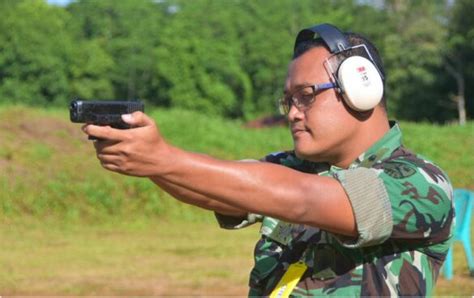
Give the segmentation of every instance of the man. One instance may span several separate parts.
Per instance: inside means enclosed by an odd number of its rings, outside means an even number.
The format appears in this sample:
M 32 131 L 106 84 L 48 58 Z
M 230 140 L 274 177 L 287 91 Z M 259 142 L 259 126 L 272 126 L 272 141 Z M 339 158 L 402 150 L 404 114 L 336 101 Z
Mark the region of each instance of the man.
M 405 149 L 401 144 L 401 133 L 397 124 L 388 122 L 383 94 L 384 76 L 381 62 L 375 47 L 361 35 L 342 33 L 334 26 L 324 24 L 301 30 L 296 40 L 294 58 L 290 64 L 281 106 L 287 114 L 294 143 L 294 151 L 271 154 L 261 161 L 226 161 L 185 151 L 170 145 L 164 140 L 152 119 L 139 112 L 122 118 L 134 127 L 128 131 L 90 125 L 83 126 L 86 134 L 102 139 L 95 143 L 98 158 L 105 169 L 129 175 L 146 177 L 181 201 L 214 211 L 221 226 L 225 228 L 241 228 L 262 219 L 261 238 L 255 249 L 255 264 L 250 277 L 250 295 L 280 297 L 291 295 L 383 296 L 430 295 L 449 246 L 453 218 L 452 189 L 447 177 L 438 167 Z

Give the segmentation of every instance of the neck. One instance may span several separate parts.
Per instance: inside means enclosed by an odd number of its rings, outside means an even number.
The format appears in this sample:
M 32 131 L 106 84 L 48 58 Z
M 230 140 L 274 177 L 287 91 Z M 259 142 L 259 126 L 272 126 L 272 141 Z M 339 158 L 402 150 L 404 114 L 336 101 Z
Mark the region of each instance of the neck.
M 348 168 L 360 155 L 366 151 L 384 136 L 390 129 L 387 116 L 384 110 L 380 108 L 376 108 L 368 119 L 358 122 L 358 128 L 354 136 L 343 145 L 337 155 L 332 157 L 329 163 L 341 168 Z

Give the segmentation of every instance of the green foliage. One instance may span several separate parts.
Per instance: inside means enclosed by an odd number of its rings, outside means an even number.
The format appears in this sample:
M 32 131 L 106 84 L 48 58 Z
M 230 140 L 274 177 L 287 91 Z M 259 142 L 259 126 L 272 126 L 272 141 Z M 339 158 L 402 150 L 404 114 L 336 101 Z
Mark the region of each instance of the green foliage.
M 152 83 L 156 75 L 154 71 L 154 59 L 153 51 L 160 41 L 161 29 L 164 25 L 163 11 L 159 6 L 150 1 L 113 1 L 109 0 L 103 1 L 86 1 L 74 2 L 67 9 L 74 18 L 75 34 L 77 39 L 97 42 L 98 46 L 104 50 L 107 58 L 113 60 L 105 76 L 113 86 L 113 93 L 108 96 L 123 99 L 133 99 L 139 97 L 143 99 L 149 99 L 158 91 L 152 88 Z
M 70 94 L 66 95 L 67 100 L 71 97 L 86 98 L 109 98 L 113 97 L 113 87 L 108 74 L 114 64 L 114 63 L 110 56 L 102 50 L 98 41 L 96 40 L 84 40 L 71 48 L 71 60 L 68 69 L 70 80 Z
M 394 27 L 385 37 L 385 60 L 388 70 L 388 94 L 389 110 L 394 112 L 400 118 L 412 120 L 420 120 L 441 121 L 455 118 L 455 105 L 450 104 L 445 92 L 443 92 L 443 85 L 447 78 L 443 71 L 442 58 L 442 43 L 446 36 L 446 32 L 442 25 L 437 19 L 441 16 L 441 12 L 444 7 L 439 3 L 434 3 L 430 1 L 421 1 L 408 5 L 393 6 L 394 13 L 390 15 Z
M 474 5 L 473 1 L 465 0 L 458 0 L 454 2 L 453 7 L 448 16 L 449 21 L 447 25 L 448 36 L 446 44 L 447 50 L 446 49 L 445 59 L 456 68 L 459 73 L 464 77 L 466 97 L 466 106 L 468 113 L 474 111 L 474 99 L 473 101 L 474 91 L 470 86 L 469 82 L 474 81 L 474 21 L 470 14 L 470 12 L 474 10 Z M 451 88 L 451 93 L 456 93 L 455 83 L 453 81 Z
M 79 97 L 102 96 L 111 96 L 111 88 L 105 76 L 111 63 L 110 58 L 94 43 L 86 40 L 74 41 L 67 24 L 71 21 L 72 16 L 63 9 L 58 7 L 47 5 L 44 1 L 30 0 L 31 1 L 1 2 L 3 9 L 1 13 L 0 24 L 0 92 L 3 101 L 7 101 L 11 103 L 24 103 L 38 105 L 62 105 L 69 101 L 72 94 Z
M 281 96 L 285 80 L 287 66 L 291 58 L 295 35 L 302 28 L 323 22 L 334 23 L 342 29 L 364 33 L 376 44 L 385 62 L 387 77 L 387 94 L 390 113 L 398 118 L 417 121 L 449 122 L 456 118 L 456 105 L 451 99 L 459 87 L 446 69 L 447 62 L 455 60 L 456 68 L 466 82 L 472 81 L 474 75 L 472 34 L 474 26 L 469 15 L 473 4 L 468 0 L 445 1 L 353 0 L 283 0 L 271 1 L 231 0 L 227 1 L 211 0 L 130 0 L 112 1 L 77 0 L 64 7 L 48 5 L 45 0 L 2 0 L 0 6 L 0 94 L 3 101 L 37 105 L 63 105 L 76 97 L 87 99 L 141 99 L 156 106 L 188 109 L 229 118 L 249 119 L 275 113 L 276 99 Z M 466 83 L 466 101 L 468 116 L 474 113 L 473 88 Z
M 1 54 L 0 63 L 1 74 L 0 91 L 3 100 L 7 99 L 12 102 L 26 102 L 30 103 L 41 102 L 55 102 L 65 95 L 68 83 L 66 65 L 62 60 L 65 55 L 65 42 L 68 38 L 64 25 L 66 14 L 62 9 L 49 6 L 42 1 L 18 1 L 14 5 L 10 3 L 2 13 L 0 24 L 0 50 Z

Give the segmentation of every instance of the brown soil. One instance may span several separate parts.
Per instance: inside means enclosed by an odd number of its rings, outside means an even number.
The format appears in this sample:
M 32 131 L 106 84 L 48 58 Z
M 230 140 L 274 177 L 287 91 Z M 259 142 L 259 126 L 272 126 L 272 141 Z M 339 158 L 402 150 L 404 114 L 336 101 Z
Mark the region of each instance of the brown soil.
M 62 148 L 66 146 L 71 146 L 70 138 L 74 138 L 85 142 L 86 139 L 80 129 L 80 126 L 75 124 L 69 123 L 67 119 L 63 119 L 51 117 L 43 117 L 19 110 L 18 112 L 14 111 L 14 115 L 10 115 L 0 122 L 0 136 L 5 136 L 7 135 L 14 136 L 14 143 L 17 144 L 23 141 L 32 140 L 51 145 L 56 148 Z
M 286 117 L 279 115 L 276 115 L 272 116 L 268 116 L 249 121 L 245 125 L 245 127 L 250 128 L 261 128 L 279 126 L 287 126 L 287 121 Z
M 0 114 L 0 138 L 1 142 L 0 151 L 0 171 L 14 180 L 17 177 L 27 175 L 31 170 L 32 163 L 23 155 L 34 146 L 43 146 L 53 151 L 55 161 L 60 155 L 71 154 L 82 151 L 78 146 L 87 146 L 88 142 L 86 136 L 81 132 L 80 125 L 70 123 L 68 119 L 62 119 L 56 116 L 42 115 L 34 111 L 23 108 L 13 108 L 1 113 Z

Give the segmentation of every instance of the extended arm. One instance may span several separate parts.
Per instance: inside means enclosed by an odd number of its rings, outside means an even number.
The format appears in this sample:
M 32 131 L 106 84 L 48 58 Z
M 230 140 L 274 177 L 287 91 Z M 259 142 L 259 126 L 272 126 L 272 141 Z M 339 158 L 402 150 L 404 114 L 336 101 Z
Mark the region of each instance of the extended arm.
M 344 235 L 357 236 L 357 230 L 350 202 L 343 188 L 338 181 L 332 178 L 303 173 L 281 166 L 268 163 L 246 163 L 220 160 L 199 154 L 188 152 L 167 144 L 161 136 L 153 121 L 142 113 L 134 113 L 132 118 L 123 118 L 138 128 L 124 131 L 90 125 L 83 128 L 86 133 L 105 140 L 97 143 L 98 158 L 106 169 L 129 175 L 151 177 L 156 177 L 166 186 L 175 185 L 201 196 L 240 210 L 274 217 L 290 222 L 306 224 Z
M 303 173 L 281 166 L 268 163 L 243 163 L 231 161 L 224 161 L 201 155 L 184 151 L 177 148 L 171 147 L 173 159 L 162 164 L 162 171 L 158 174 L 165 180 L 171 182 L 193 191 L 243 210 L 282 219 L 289 222 L 300 223 L 319 227 L 340 234 L 355 236 L 356 232 L 355 223 L 350 203 L 343 188 L 338 181 L 332 178 Z

